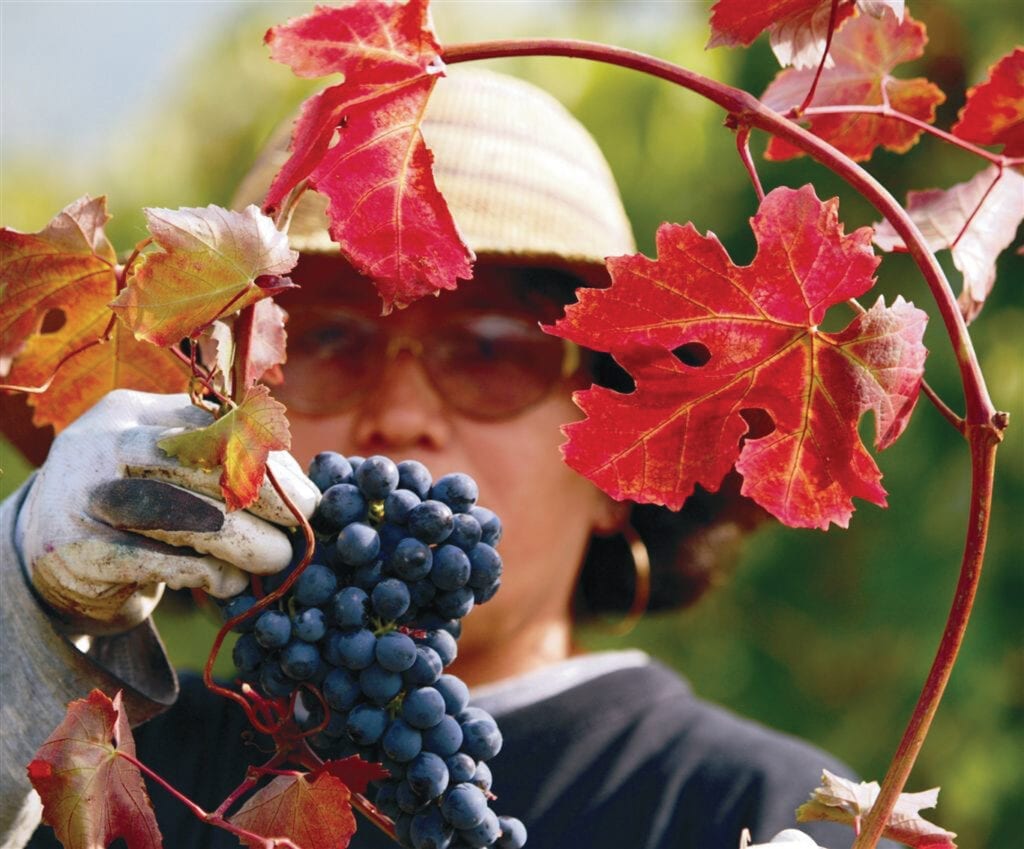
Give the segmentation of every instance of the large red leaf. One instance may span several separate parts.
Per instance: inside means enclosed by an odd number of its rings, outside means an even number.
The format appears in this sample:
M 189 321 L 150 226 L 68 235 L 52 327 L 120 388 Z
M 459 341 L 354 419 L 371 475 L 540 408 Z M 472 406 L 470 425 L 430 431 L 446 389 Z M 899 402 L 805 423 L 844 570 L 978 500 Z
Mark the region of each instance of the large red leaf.
M 932 250 L 950 248 L 954 264 L 963 273 L 963 286 L 959 299 L 961 311 L 968 322 L 976 318 L 995 282 L 997 258 L 1012 242 L 1024 215 L 1024 177 L 1016 171 L 989 166 L 966 182 L 957 184 L 947 190 L 935 189 L 908 193 L 907 209 Z M 876 225 L 874 241 L 881 249 L 889 251 L 906 247 L 888 220 Z
M 861 14 L 845 23 L 835 36 L 830 53 L 834 64 L 822 72 L 810 107 L 875 106 L 887 103 L 894 109 L 925 122 L 933 122 L 936 108 L 946 98 L 940 90 L 924 78 L 899 79 L 890 75 L 894 67 L 921 56 L 927 40 L 924 25 L 906 16 L 901 23 L 893 15 L 884 15 L 880 21 Z M 878 115 L 848 113 L 818 115 L 810 118 L 809 129 L 856 160 L 867 160 L 878 146 L 901 153 L 916 143 L 922 131 L 911 124 Z M 815 73 L 813 69 L 789 69 L 780 72 L 762 96 L 763 103 L 782 113 L 801 104 L 810 89 Z M 773 136 L 764 154 L 770 159 L 783 160 L 802 155 L 801 150 Z
M 825 820 L 850 824 L 856 829 L 871 810 L 880 792 L 878 782 L 854 782 L 823 770 L 822 785 L 813 791 L 810 800 L 797 809 L 797 822 Z M 900 794 L 886 825 L 883 836 L 915 849 L 956 849 L 955 834 L 931 823 L 919 814 L 921 810 L 935 807 L 938 800 L 938 787 L 927 791 Z
M 162 840 L 140 770 L 117 753 L 122 752 L 135 758 L 135 746 L 119 693 L 112 700 L 98 690 L 93 690 L 86 699 L 70 703 L 65 719 L 43 744 L 28 767 L 29 779 L 43 800 L 43 821 L 52 827 L 65 849 L 94 849 L 107 846 L 117 838 L 123 838 L 130 849 L 157 849 L 162 846 Z
M 149 231 L 162 250 L 144 255 L 126 288 L 110 306 L 137 337 L 161 346 L 177 344 L 183 337 L 196 336 L 217 319 L 294 286 L 286 276 L 299 257 L 289 248 L 286 236 L 253 205 L 240 213 L 211 205 L 205 208 L 145 209 Z
M 274 450 L 287 450 L 290 446 L 290 434 L 284 406 L 270 397 L 268 387 L 257 385 L 248 389 L 242 402 L 208 426 L 166 437 L 157 444 L 169 455 L 175 457 L 186 466 L 209 470 L 222 466 L 220 485 L 228 510 L 245 508 L 257 498 L 264 479 L 268 454 Z
M 264 208 L 274 210 L 302 180 L 327 197 L 330 234 L 356 269 L 375 280 L 386 310 L 407 305 L 423 295 L 456 288 L 457 280 L 470 278 L 473 253 L 466 247 L 432 176 L 432 157 L 420 133 L 425 107 L 441 69 L 438 45 L 427 22 L 427 0 L 414 0 L 404 5 L 368 0 L 338 8 L 319 7 L 314 13 L 270 30 L 266 36 L 274 58 L 291 65 L 302 76 L 344 73 L 350 80 L 326 89 L 306 101 L 294 128 L 290 156 L 270 186 Z
M 635 391 L 624 395 L 598 386 L 574 396 L 587 418 L 566 427 L 565 461 L 614 497 L 680 508 L 697 483 L 714 491 L 733 464 L 744 477 L 743 491 L 789 526 L 828 528 L 830 521 L 845 527 L 853 511 L 852 496 L 885 505 L 879 470 L 859 439 L 856 426 L 865 410 L 876 411 L 876 447 L 885 448 L 902 433 L 917 398 L 923 371 L 925 314 L 899 299 L 890 309 L 880 302 L 838 334 L 818 329 L 828 307 L 861 294 L 871 287 L 878 259 L 872 254 L 868 227 L 844 236 L 835 199 L 822 204 L 808 185 L 800 190 L 778 188 L 766 197 L 752 223 L 759 249 L 751 266 L 736 267 L 714 235 L 702 236 L 690 225 L 662 225 L 657 235 L 658 259 L 635 255 L 608 260 L 613 282 L 608 289 L 586 289 L 551 331 L 588 347 L 611 352 L 636 381 Z M 743 410 L 765 410 L 775 425 L 771 434 L 743 440 L 749 429 Z
M 350 804 L 350 791 L 340 779 L 327 772 L 319 771 L 312 778 L 301 774 L 277 776 L 267 785 L 256 792 L 230 820 L 234 824 L 266 838 L 274 837 L 288 839 L 303 849 L 346 849 L 357 828 Z M 246 845 L 258 846 L 257 842 L 243 839 Z
M 960 112 L 958 121 L 952 129 L 953 134 L 968 141 L 984 145 L 1005 144 L 1003 153 L 1008 156 L 1024 156 L 1024 47 L 1017 47 L 1012 53 L 1004 57 L 991 68 L 988 80 L 968 90 L 966 103 Z
M 186 370 L 168 352 L 135 341 L 131 334 L 116 328 L 107 343 L 85 347 L 101 339 L 113 316 L 108 305 L 117 293 L 116 257 L 103 229 L 108 219 L 104 198 L 83 197 L 68 206 L 37 234 L 24 234 L 5 228 L 0 233 L 0 372 L 9 385 L 39 387 L 53 379 L 46 393 L 29 395 L 29 402 L 35 409 L 33 420 L 37 426 L 53 424 L 57 432 L 110 391 L 117 388 L 165 392 L 183 391 L 187 385 Z M 57 364 L 78 350 L 55 374 Z

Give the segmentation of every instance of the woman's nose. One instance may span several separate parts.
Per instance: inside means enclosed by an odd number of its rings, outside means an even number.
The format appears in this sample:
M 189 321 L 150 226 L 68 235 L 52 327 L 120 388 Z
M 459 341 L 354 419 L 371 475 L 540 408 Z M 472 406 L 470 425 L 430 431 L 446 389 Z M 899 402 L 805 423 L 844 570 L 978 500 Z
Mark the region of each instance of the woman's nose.
M 444 402 L 431 383 L 419 359 L 408 350 L 402 350 L 392 357 L 388 356 L 378 381 L 365 394 L 356 408 L 353 435 L 357 450 L 367 454 L 409 449 L 438 450 L 444 447 L 449 437 L 450 430 Z

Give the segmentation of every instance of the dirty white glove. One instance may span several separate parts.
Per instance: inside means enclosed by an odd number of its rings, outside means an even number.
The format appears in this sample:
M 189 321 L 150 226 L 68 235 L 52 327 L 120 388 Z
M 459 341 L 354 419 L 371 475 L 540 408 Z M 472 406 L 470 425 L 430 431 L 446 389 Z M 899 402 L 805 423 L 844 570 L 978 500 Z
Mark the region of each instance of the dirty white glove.
M 71 631 L 95 634 L 125 631 L 147 618 L 159 600 L 165 584 L 173 588 L 200 587 L 219 597 L 229 597 L 246 588 L 248 573 L 271 574 L 287 566 L 292 554 L 289 538 L 279 526 L 295 526 L 297 521 L 265 479 L 258 500 L 245 511 L 227 512 L 219 497 L 219 471 L 205 472 L 184 467 L 156 446 L 169 430 L 204 426 L 213 420 L 207 413 L 191 405 L 186 395 L 162 395 L 120 390 L 110 393 L 57 437 L 19 513 L 15 539 L 37 590 Z M 312 514 L 320 494 L 288 452 L 272 452 L 269 463 L 283 489 L 306 517 Z

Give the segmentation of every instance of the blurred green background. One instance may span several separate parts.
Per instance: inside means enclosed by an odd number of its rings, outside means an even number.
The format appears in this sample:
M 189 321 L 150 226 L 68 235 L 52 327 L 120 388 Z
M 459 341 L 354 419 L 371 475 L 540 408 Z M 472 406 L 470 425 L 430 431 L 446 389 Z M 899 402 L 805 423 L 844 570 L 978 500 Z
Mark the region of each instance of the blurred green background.
M 702 695 L 831 750 L 869 779 L 883 776 L 931 662 L 956 583 L 971 476 L 965 442 L 922 400 L 903 440 L 878 458 L 892 505 L 887 511 L 860 504 L 848 531 L 796 531 L 769 525 L 755 534 L 732 581 L 690 612 L 649 617 L 622 639 L 592 627 L 580 636 L 592 648 L 639 646 L 678 668 Z M 114 219 L 107 229 L 120 251 L 142 238 L 141 207 L 224 204 L 268 134 L 313 86 L 268 60 L 260 41 L 267 26 L 310 10 L 311 3 L 219 3 L 211 21 L 184 33 L 165 81 L 125 113 L 96 108 L 102 141 L 55 160 L 45 148 L 5 142 L 0 199 L 3 225 L 35 231 L 66 203 L 86 192 L 109 195 Z M 996 405 L 1014 420 L 1000 451 L 989 553 L 972 623 L 957 668 L 908 789 L 942 786 L 939 808 L 930 818 L 959 834 L 963 849 L 1020 846 L 1015 814 L 1024 806 L 1024 556 L 1020 523 L 1024 512 L 1024 291 L 1024 261 L 1011 250 L 1000 260 L 997 288 L 971 332 Z M 651 254 L 655 227 L 663 220 L 686 221 L 717 234 L 739 263 L 754 253 L 748 220 L 757 203 L 719 110 L 693 95 L 622 70 L 563 59 L 537 59 L 489 63 L 537 81 L 567 103 L 592 130 L 610 158 L 643 250 Z M 451 0 L 433 5 L 437 29 L 444 43 L 523 35 L 576 36 L 635 47 L 760 94 L 778 69 L 763 38 L 751 50 L 706 50 L 708 2 L 492 2 Z M 931 42 L 924 60 L 897 69 L 898 76 L 925 75 L 947 92 L 938 124 L 951 125 L 967 87 L 983 79 L 990 64 L 1023 40 L 1021 11 L 1014 1 L 931 0 L 912 9 L 928 25 Z M 906 156 L 877 153 L 867 167 L 901 199 L 912 188 L 944 187 L 968 178 L 982 166 L 978 160 L 926 137 Z M 201 666 L 214 629 L 213 619 L 179 594 L 162 607 L 157 620 L 178 666 Z M 806 160 L 772 165 L 757 159 L 765 188 L 814 182 L 820 197 L 838 195 L 847 232 L 879 216 L 832 175 Z M 954 409 L 963 410 L 958 374 L 940 323 L 928 329 L 928 380 Z M 887 256 L 880 269 L 880 290 L 889 300 L 897 292 L 935 314 L 920 276 L 906 256 Z M 29 468 L 4 444 L 0 484 L 6 496 Z M 132 22 L 115 36 L 127 46 L 145 41 L 146 4 L 137 4 Z M 128 76 L 111 81 L 113 97 L 134 84 Z M 961 279 L 944 252 L 942 259 L 955 287 Z M 15 4 L 4 3 L 8 24 L 17 23 Z M 54 16 L 67 12 L 69 5 L 45 4 Z M 866 419 L 861 431 L 868 440 L 873 423 Z M 766 141 L 755 136 L 752 145 L 758 154 Z M 47 49 L 44 29 L 34 49 Z

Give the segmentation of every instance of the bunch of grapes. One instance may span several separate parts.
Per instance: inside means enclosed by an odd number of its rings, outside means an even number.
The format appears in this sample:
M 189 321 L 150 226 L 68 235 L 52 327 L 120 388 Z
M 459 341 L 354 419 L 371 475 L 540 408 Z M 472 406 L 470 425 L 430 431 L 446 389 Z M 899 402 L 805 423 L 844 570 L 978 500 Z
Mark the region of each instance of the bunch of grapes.
M 458 472 L 434 480 L 424 464 L 409 460 L 397 464 L 385 456 L 348 457 L 327 451 L 315 456 L 308 473 L 323 495 L 311 522 L 317 538 L 313 559 L 279 602 L 235 626 L 241 633 L 232 656 L 243 677 L 271 697 L 287 697 L 304 684 L 295 704 L 295 720 L 311 732 L 310 743 L 325 759 L 357 755 L 384 765 L 391 775 L 372 788 L 371 801 L 394 822 L 399 843 L 415 849 L 520 849 L 526 841 L 526 829 L 518 819 L 496 815 L 489 805 L 492 776 L 487 763 L 503 745 L 500 730 L 490 713 L 468 704 L 468 687 L 444 669 L 455 659 L 462 617 L 492 597 L 499 587 L 503 561 L 496 550 L 502 527 L 495 513 L 476 504 L 479 489 L 470 476 Z M 249 590 L 225 603 L 224 618 L 232 618 L 253 607 L 257 599 Z M 281 586 L 291 569 L 263 581 L 264 593 Z

